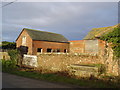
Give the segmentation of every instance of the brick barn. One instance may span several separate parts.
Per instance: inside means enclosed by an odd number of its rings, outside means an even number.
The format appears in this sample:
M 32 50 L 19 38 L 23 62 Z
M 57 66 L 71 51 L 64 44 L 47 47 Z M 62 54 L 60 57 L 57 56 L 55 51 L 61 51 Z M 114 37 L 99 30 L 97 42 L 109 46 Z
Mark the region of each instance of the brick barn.
M 92 40 L 81 40 L 69 41 L 70 43 L 70 52 L 73 53 L 88 53 L 95 54 L 99 54 L 99 51 L 104 49 L 105 47 L 105 41 L 104 41 L 97 39 L 92 39 L 94 40 L 90 39 Z
M 65 53 L 69 52 L 69 43 L 68 41 L 63 35 L 49 32 L 42 31 L 30 29 L 24 28 L 21 32 L 17 39 L 16 40 L 16 47 L 20 49 L 23 49 L 25 52 L 25 54 L 29 54 L 34 55 L 41 53 L 56 53 L 60 52 L 61 53 Z
M 113 31 L 114 29 L 115 28 L 119 26 L 119 23 L 118 25 L 106 27 L 98 28 L 94 28 L 82 39 L 84 40 L 79 40 L 69 41 L 70 43 L 70 52 L 73 53 L 89 53 L 98 54 L 101 52 L 99 51 L 104 51 L 106 44 L 106 42 L 102 40 L 100 40 L 100 36 L 101 37 L 106 34 Z

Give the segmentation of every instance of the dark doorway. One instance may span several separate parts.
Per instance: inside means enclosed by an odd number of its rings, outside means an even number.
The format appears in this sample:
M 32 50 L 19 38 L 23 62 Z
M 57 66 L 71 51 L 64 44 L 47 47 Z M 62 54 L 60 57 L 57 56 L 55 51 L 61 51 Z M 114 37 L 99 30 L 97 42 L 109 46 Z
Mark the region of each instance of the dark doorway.
M 57 52 L 60 52 L 60 49 L 57 49 Z
M 21 46 L 17 49 L 22 53 L 20 54 L 27 54 L 28 52 L 28 47 L 26 46 Z
M 42 48 L 38 48 L 37 51 L 38 52 L 42 52 Z
M 67 49 L 64 49 L 64 53 L 67 53 Z
M 53 49 L 49 48 L 48 47 L 47 52 L 52 52 L 52 50 Z

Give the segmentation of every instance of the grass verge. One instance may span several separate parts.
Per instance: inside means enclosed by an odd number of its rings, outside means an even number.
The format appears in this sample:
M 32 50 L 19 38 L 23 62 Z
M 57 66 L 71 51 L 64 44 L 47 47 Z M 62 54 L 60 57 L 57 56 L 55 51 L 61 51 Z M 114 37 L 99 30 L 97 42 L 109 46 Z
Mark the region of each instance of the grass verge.
M 9 71 L 11 72 L 6 72 L 8 73 L 17 75 L 21 76 L 35 79 L 40 80 L 44 80 L 53 82 L 64 83 L 69 84 L 76 85 L 84 87 L 88 86 L 86 87 L 91 88 L 118 88 L 119 86 L 118 85 L 111 82 L 106 82 L 101 80 L 95 79 L 91 79 L 91 80 L 87 78 L 85 79 L 86 78 L 82 79 L 77 79 L 69 77 L 63 76 L 57 74 L 47 73 L 41 74 L 43 73 L 34 72 L 20 71 Z

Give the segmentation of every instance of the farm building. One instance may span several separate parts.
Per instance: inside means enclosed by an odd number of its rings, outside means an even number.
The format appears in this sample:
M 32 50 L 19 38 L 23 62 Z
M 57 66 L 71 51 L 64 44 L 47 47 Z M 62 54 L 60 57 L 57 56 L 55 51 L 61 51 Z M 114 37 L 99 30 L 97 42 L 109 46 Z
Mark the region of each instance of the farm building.
M 104 35 L 108 33 L 113 31 L 114 29 L 115 28 L 119 26 L 119 23 L 118 25 L 106 27 L 98 28 L 94 28 L 85 36 L 83 40 L 79 40 L 69 41 L 70 43 L 70 52 L 73 53 L 90 53 L 97 54 L 100 52 L 98 51 L 104 50 L 105 46 L 105 41 L 100 40 L 99 38 Z
M 41 53 L 47 53 L 45 52 L 49 53 L 53 52 L 58 53 L 58 52 L 65 53 L 69 52 L 69 43 L 68 41 L 63 35 L 49 32 L 42 31 L 30 29 L 24 28 L 16 40 L 16 47 L 20 49 L 23 49 L 24 53 L 27 54 L 35 55 Z
M 69 41 L 63 36 L 59 34 L 48 32 L 43 31 L 35 30 L 24 28 L 18 37 L 16 41 L 17 47 L 18 48 L 23 48 L 23 52 L 25 52 L 25 54 L 31 54 L 35 55 L 40 53 L 59 53 L 57 52 L 66 53 L 88 53 L 99 54 L 99 51 L 104 50 L 106 43 L 106 42 L 99 39 L 102 36 L 114 30 L 114 28 L 118 27 L 119 23 L 118 25 L 106 27 L 98 28 L 94 28 L 85 36 L 83 40 L 79 40 Z

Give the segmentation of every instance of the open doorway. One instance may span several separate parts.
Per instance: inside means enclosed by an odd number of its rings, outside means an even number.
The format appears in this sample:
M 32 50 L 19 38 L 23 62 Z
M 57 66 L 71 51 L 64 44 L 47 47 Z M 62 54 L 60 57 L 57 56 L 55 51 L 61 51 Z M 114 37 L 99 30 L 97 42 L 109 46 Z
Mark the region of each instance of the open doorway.
M 64 53 L 67 53 L 67 49 L 64 49 Z
M 47 48 L 47 52 L 52 52 L 52 49 L 51 48 Z
M 42 48 L 38 48 L 37 51 L 38 53 L 42 53 Z

